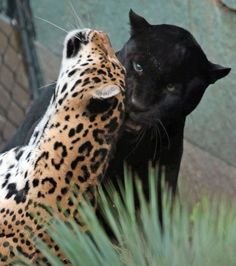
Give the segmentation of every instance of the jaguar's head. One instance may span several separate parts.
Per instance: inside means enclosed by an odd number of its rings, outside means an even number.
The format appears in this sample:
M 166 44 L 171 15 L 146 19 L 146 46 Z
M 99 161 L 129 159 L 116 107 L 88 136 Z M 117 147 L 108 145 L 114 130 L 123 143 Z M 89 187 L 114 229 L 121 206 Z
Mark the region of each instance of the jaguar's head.
M 58 97 L 62 97 L 59 103 L 62 103 L 62 99 L 74 99 L 73 103 L 78 106 L 85 105 L 92 99 L 105 100 L 110 98 L 117 97 L 124 91 L 124 68 L 117 58 L 106 33 L 100 31 L 88 29 L 78 30 L 77 29 L 68 33 L 64 42 L 64 47 L 60 73 L 57 84 L 56 92 Z
M 129 14 L 131 29 L 131 35 L 129 40 L 118 53 L 119 58 L 125 67 L 127 72 L 126 78 L 127 94 L 127 121 L 135 122 L 138 127 L 143 126 L 151 126 L 161 120 L 166 125 L 184 118 L 195 109 L 202 97 L 207 87 L 211 84 L 224 77 L 230 72 L 230 68 L 224 67 L 210 62 L 201 48 L 190 32 L 182 28 L 172 25 L 151 25 L 142 17 L 136 14 L 131 10 Z

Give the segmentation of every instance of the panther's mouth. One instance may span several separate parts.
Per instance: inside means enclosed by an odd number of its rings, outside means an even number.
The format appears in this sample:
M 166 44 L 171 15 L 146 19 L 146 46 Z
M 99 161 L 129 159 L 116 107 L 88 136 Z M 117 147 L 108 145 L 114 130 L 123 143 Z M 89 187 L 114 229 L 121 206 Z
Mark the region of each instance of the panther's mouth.
M 142 126 L 133 120 L 127 115 L 125 121 L 125 130 L 129 132 L 134 132 L 134 131 L 136 132 L 140 130 L 141 130 Z

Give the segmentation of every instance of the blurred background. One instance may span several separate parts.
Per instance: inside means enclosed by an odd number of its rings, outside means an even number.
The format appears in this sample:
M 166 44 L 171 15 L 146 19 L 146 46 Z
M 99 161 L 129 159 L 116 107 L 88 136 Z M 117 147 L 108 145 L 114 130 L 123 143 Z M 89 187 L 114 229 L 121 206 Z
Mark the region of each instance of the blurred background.
M 175 24 L 185 28 L 192 32 L 212 62 L 221 64 L 232 68 L 231 73 L 224 79 L 209 87 L 199 106 L 188 118 L 185 133 L 185 147 L 180 176 L 180 195 L 191 203 L 199 199 L 202 194 L 226 196 L 230 199 L 235 198 L 236 193 L 236 117 L 235 113 L 236 99 L 236 0 L 132 0 L 128 1 L 124 0 L 115 1 L 111 0 L 42 0 L 38 1 L 18 0 L 0 0 L 0 140 L 0 148 L 8 140 L 22 121 L 25 113 L 32 100 L 37 98 L 44 85 L 54 82 L 59 70 L 63 40 L 67 31 L 77 27 L 89 27 L 98 29 L 108 32 L 115 50 L 119 50 L 129 37 L 128 13 L 130 8 L 147 19 L 151 24 Z

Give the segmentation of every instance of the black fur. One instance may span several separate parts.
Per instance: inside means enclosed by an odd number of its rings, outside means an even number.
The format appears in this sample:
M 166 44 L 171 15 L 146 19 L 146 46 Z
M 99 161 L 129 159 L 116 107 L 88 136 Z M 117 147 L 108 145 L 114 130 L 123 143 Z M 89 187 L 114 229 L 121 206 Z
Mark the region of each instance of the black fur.
M 127 100 L 126 105 L 127 109 L 126 128 L 123 132 L 119 140 L 114 158 L 111 162 L 107 173 L 107 177 L 112 178 L 115 183 L 123 174 L 123 161 L 126 160 L 132 171 L 138 173 L 142 180 L 144 189 L 147 194 L 148 160 L 160 165 L 159 169 L 165 169 L 165 180 L 175 195 L 177 185 L 177 181 L 183 149 L 183 140 L 184 128 L 186 116 L 194 110 L 200 101 L 207 87 L 229 73 L 230 69 L 211 63 L 191 33 L 179 27 L 172 25 L 151 25 L 143 18 L 137 15 L 131 9 L 130 13 L 131 35 L 130 39 L 118 53 L 118 57 L 125 67 L 127 72 L 126 78 Z M 138 125 L 142 127 L 141 131 L 131 129 Z M 133 64 L 139 65 L 138 70 Z
M 1 152 L 4 152 L 9 150 L 14 147 L 22 145 L 27 144 L 34 130 L 40 119 L 44 114 L 48 106 L 53 94 L 55 90 L 55 84 L 51 84 L 53 85 L 48 85 L 48 86 L 39 90 L 40 92 L 39 97 L 33 103 L 29 109 L 22 124 L 11 138 L 7 144 L 5 146 Z
M 148 160 L 165 167 L 165 175 L 166 181 L 174 194 L 176 191 L 178 174 L 183 150 L 183 136 L 186 116 L 194 110 L 200 101 L 207 87 L 230 72 L 230 68 L 226 68 L 219 65 L 212 64 L 207 58 L 205 54 L 197 42 L 189 32 L 179 27 L 172 25 L 151 25 L 143 18 L 137 15 L 131 9 L 130 13 L 131 37 L 124 46 L 117 54 L 127 71 L 126 82 L 127 101 L 126 105 L 127 111 L 126 122 L 118 143 L 117 148 L 106 175 L 108 179 L 114 182 L 123 178 L 123 161 L 126 160 L 133 172 L 137 172 L 143 182 L 144 191 L 148 195 L 147 183 L 148 167 Z M 43 94 L 33 105 L 21 127 L 4 149 L 5 151 L 17 145 L 26 143 L 38 120 L 44 113 L 54 90 L 54 86 L 50 86 L 43 89 Z

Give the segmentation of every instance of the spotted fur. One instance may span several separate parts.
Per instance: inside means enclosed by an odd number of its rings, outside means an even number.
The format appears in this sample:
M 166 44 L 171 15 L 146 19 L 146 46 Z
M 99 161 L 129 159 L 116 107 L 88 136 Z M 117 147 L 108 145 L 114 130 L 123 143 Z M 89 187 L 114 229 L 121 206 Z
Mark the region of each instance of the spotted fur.
M 14 148 L 0 156 L 0 245 L 1 265 L 9 265 L 18 252 L 36 263 L 47 263 L 43 257 L 33 244 L 32 237 L 33 233 L 38 237 L 47 242 L 58 255 L 58 257 L 64 258 L 59 249 L 45 232 L 41 222 L 49 217 L 48 210 L 44 206 L 49 206 L 61 219 L 66 220 L 72 218 L 80 224 L 79 215 L 71 197 L 76 197 L 79 202 L 87 194 L 95 205 L 94 191 L 99 181 L 103 176 L 123 118 L 124 108 L 124 69 L 117 59 L 108 39 L 105 33 L 87 29 L 82 31 L 76 30 L 69 33 L 65 40 L 62 63 L 55 93 L 45 114 L 36 128 L 27 146 Z

